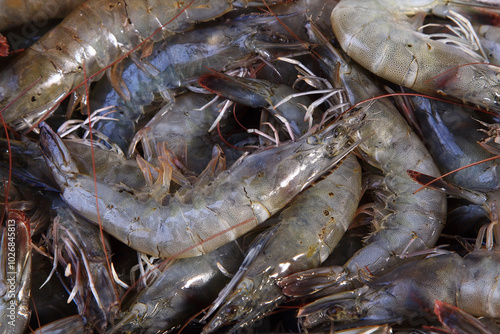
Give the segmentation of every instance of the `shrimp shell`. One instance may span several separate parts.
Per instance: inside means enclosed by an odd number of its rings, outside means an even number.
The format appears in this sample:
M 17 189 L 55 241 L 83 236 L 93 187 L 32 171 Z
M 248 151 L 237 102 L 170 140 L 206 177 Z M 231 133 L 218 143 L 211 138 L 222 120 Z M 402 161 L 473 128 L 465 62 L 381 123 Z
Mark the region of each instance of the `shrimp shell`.
M 343 50 L 358 63 L 373 73 L 396 84 L 404 86 L 425 94 L 448 96 L 464 102 L 469 102 L 486 109 L 500 111 L 499 69 L 488 64 L 480 65 L 475 64 L 486 60 L 471 55 L 454 46 L 432 39 L 427 35 L 416 31 L 408 21 L 406 14 L 413 14 L 417 11 L 428 11 L 437 5 L 447 3 L 442 0 L 428 0 L 425 4 L 402 1 L 380 0 L 367 1 L 363 0 L 343 0 L 332 10 L 331 21 L 334 32 Z
M 301 191 L 328 170 L 351 150 L 343 148 L 347 142 L 347 133 L 352 130 L 339 125 L 334 130 L 318 135 L 304 136 L 301 140 L 258 151 L 239 160 L 228 170 L 221 172 L 216 179 L 197 187 L 178 192 L 168 198 L 166 206 L 161 206 L 154 200 L 141 201 L 132 194 L 99 182 L 95 184 L 93 178 L 79 174 L 75 163 L 61 140 L 46 124 L 41 123 L 41 146 L 48 165 L 62 190 L 64 200 L 77 212 L 96 224 L 100 221 L 104 230 L 132 248 L 147 254 L 160 257 L 187 257 L 203 255 L 235 239 L 264 221 L 286 205 Z M 96 193 L 100 212 L 100 217 L 97 216 Z

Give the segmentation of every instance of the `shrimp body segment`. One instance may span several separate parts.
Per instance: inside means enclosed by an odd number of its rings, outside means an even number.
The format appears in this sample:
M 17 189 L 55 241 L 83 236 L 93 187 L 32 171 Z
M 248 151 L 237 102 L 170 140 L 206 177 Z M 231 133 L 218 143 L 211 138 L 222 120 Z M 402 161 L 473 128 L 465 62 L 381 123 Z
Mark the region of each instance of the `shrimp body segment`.
M 299 192 L 333 166 L 347 151 L 344 147 L 348 139 L 344 129 L 339 129 L 332 134 L 306 136 L 299 141 L 255 152 L 238 161 L 228 170 L 222 172 L 211 182 L 205 185 L 178 192 L 168 198 L 166 205 L 160 205 L 152 199 L 141 201 L 132 194 L 99 182 L 95 187 L 93 178 L 79 174 L 70 154 L 60 139 L 45 123 L 41 128 L 41 145 L 46 161 L 61 189 L 64 200 L 75 210 L 94 223 L 98 223 L 98 208 L 101 216 L 100 220 L 105 231 L 140 252 L 159 257 L 190 257 L 205 254 L 235 239 L 264 221 L 291 201 Z M 98 204 L 96 208 L 96 192 Z
M 429 11 L 438 4 L 446 4 L 443 0 L 426 1 L 418 6 L 414 3 L 409 3 L 385 0 L 366 1 L 362 0 L 343 0 L 332 11 L 331 19 L 334 32 L 343 50 L 358 63 L 373 73 L 392 82 L 425 94 L 446 96 L 487 109 L 499 111 L 500 93 L 498 77 L 500 70 L 487 64 L 476 64 L 485 61 L 466 52 L 457 47 L 443 43 L 415 30 L 406 16 L 414 14 L 418 11 Z

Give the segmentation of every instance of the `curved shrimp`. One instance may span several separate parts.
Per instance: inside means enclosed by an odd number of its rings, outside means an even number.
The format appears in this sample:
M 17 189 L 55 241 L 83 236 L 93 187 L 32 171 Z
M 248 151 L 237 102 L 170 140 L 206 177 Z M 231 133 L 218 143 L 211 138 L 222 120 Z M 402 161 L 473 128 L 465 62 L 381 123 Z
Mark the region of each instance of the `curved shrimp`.
M 429 11 L 437 5 L 446 4 L 447 0 L 430 0 L 416 3 L 408 1 L 375 0 L 371 1 L 359 0 L 343 0 L 332 10 L 331 21 L 335 35 L 344 51 L 358 63 L 376 75 L 395 83 L 425 94 L 440 95 L 471 103 L 480 107 L 498 112 L 500 108 L 499 67 L 476 64 L 485 60 L 455 46 L 443 43 L 415 30 L 408 20 L 408 16 L 420 11 Z
M 403 265 L 389 273 L 369 281 L 362 287 L 352 291 L 322 298 L 306 306 L 299 311 L 299 315 L 303 316 L 308 315 L 311 322 L 321 319 L 329 319 L 337 321 L 356 320 L 357 325 L 364 323 L 390 323 L 418 318 L 430 320 L 436 319 L 433 311 L 436 300 L 453 305 L 474 316 L 484 316 L 494 318 L 500 318 L 500 287 L 498 283 L 498 278 L 500 274 L 500 251 L 498 243 L 490 248 L 478 247 L 463 258 L 457 254 L 449 252 L 445 254 L 413 261 Z M 487 244 L 493 244 L 493 237 L 494 229 L 498 227 L 498 223 L 492 223 L 488 229 Z M 499 237 L 497 229 L 495 238 Z
M 219 327 L 234 322 L 231 332 L 242 326 L 247 325 L 266 315 L 286 299 L 276 283 L 278 279 L 292 273 L 316 267 L 327 258 L 341 238 L 354 216 L 361 194 L 361 169 L 355 157 L 350 155 L 336 167 L 334 171 L 295 198 L 287 209 L 280 214 L 280 223 L 264 241 L 257 243 L 247 253 L 247 259 L 233 279 L 213 303 L 212 310 L 220 308 L 204 329 L 204 333 L 212 332 Z
M 134 195 L 99 182 L 95 184 L 91 177 L 80 175 L 69 152 L 60 139 L 46 124 L 41 125 L 41 145 L 47 163 L 62 191 L 63 198 L 72 208 L 94 223 L 98 223 L 97 209 L 101 211 L 100 220 L 104 230 L 122 242 L 143 253 L 161 257 L 177 256 L 186 257 L 202 255 L 240 236 L 268 218 L 287 204 L 291 199 L 345 156 L 350 149 L 343 148 L 348 140 L 346 135 L 352 130 L 352 124 L 347 120 L 343 123 L 330 126 L 319 134 L 307 135 L 296 142 L 289 143 L 273 148 L 260 150 L 239 160 L 229 170 L 221 172 L 212 182 L 205 182 L 191 189 L 185 188 L 171 196 L 167 196 L 165 206 L 160 206 L 155 200 L 140 201 Z
M 51 109 L 65 98 L 70 91 L 83 83 L 85 74 L 90 77 L 103 70 L 128 52 L 132 51 L 143 40 L 157 41 L 172 34 L 188 30 L 198 22 L 209 21 L 222 15 L 238 6 L 248 6 L 249 2 L 234 0 L 219 1 L 207 0 L 194 0 L 189 3 L 174 1 L 162 1 L 152 4 L 142 0 L 90 0 L 71 12 L 63 21 L 17 58 L 12 61 L 9 66 L 0 73 L 0 110 L 9 105 L 3 112 L 4 121 L 16 129 L 24 129 L 48 113 Z M 33 84 L 28 93 L 19 95 Z M 161 34 L 152 34 L 161 30 Z
M 389 271 L 401 263 L 400 254 L 433 247 L 444 224 L 446 213 L 446 196 L 434 190 L 412 194 L 420 186 L 405 174 L 408 169 L 426 170 L 428 174 L 441 175 L 425 147 L 392 104 L 386 100 L 377 99 L 360 106 L 361 112 L 365 117 L 360 128 L 353 133 L 353 138 L 367 138 L 357 149 L 363 159 L 378 170 L 382 175 L 374 177 L 377 200 L 374 218 L 377 229 L 365 239 L 366 245 L 351 258 L 339 272 L 337 267 L 312 273 L 311 286 L 308 286 L 308 274 L 302 276 L 298 273 L 282 280 L 281 284 L 286 294 L 299 295 L 310 293 L 328 287 L 333 290 L 344 289 L 356 283 L 359 270 L 363 269 L 375 275 Z M 333 77 L 337 74 L 345 89 L 352 104 L 382 94 L 367 74 L 353 63 L 343 59 L 319 33 L 313 29 L 324 47 L 316 49 L 325 65 L 325 70 Z M 316 289 L 316 283 L 323 278 L 325 283 Z

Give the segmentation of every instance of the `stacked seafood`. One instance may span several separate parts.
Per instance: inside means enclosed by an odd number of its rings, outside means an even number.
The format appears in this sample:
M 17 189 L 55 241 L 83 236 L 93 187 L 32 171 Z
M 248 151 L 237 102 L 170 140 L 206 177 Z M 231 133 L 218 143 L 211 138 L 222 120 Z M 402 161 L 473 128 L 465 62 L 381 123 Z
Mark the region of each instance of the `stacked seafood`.
M 0 31 L 11 44 L 24 36 L 26 48 L 0 61 L 0 106 L 3 125 L 1 166 L 3 210 L 0 245 L 0 333 L 275 333 L 290 332 L 399 333 L 500 333 L 500 172 L 497 168 L 500 102 L 499 7 L 483 2 L 356 0 L 301 0 L 293 1 L 207 0 L 147 2 L 140 0 L 90 0 L 69 2 L 41 15 L 8 6 L 9 23 Z M 56 22 L 48 14 L 67 16 Z M 23 26 L 7 30 L 17 20 Z M 36 36 L 25 33 L 29 25 Z

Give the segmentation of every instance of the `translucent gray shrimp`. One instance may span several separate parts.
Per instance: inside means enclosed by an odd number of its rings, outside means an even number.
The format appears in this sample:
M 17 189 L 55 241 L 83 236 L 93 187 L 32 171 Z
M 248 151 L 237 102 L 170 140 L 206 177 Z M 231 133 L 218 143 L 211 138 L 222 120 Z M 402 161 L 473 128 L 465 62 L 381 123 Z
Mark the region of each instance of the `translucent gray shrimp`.
M 84 66 L 86 76 L 90 77 L 112 64 L 147 38 L 151 38 L 150 42 L 157 41 L 170 35 L 188 30 L 197 23 L 214 19 L 239 6 L 246 6 L 252 3 L 229 0 L 225 1 L 195 0 L 191 3 L 184 3 L 172 0 L 149 4 L 143 0 L 90 0 L 71 12 L 62 22 L 14 60 L 0 74 L 0 110 L 9 105 L 3 112 L 4 121 L 16 129 L 25 129 L 44 116 L 72 90 L 84 82 Z M 26 94 L 20 93 L 32 86 Z M 152 36 L 158 29 L 162 32 Z
M 110 333 L 154 333 L 169 330 L 186 322 L 188 318 L 210 304 L 217 294 L 229 280 L 225 273 L 220 270 L 221 266 L 225 272 L 234 273 L 243 259 L 243 255 L 236 242 L 231 242 L 202 256 L 192 258 L 180 259 L 170 265 L 155 279 L 153 283 L 135 297 L 128 310 L 122 313 L 120 322 L 111 329 Z
M 500 274 L 500 255 L 498 245 L 493 245 L 493 233 L 489 233 L 486 244 L 492 244 L 490 248 L 478 247 L 463 258 L 458 254 L 449 252 L 445 254 L 417 260 L 407 263 L 380 277 L 367 281 L 365 285 L 355 290 L 325 297 L 303 307 L 299 312 L 299 316 L 308 316 L 310 321 L 309 325 L 322 318 L 337 321 L 342 321 L 346 320 L 355 321 L 356 325 L 380 323 L 392 323 L 412 319 L 426 319 L 431 322 L 435 317 L 433 312 L 436 300 L 453 305 L 474 316 L 483 316 L 500 319 L 500 288 L 498 284 L 498 278 Z M 494 232 L 495 226 L 491 225 L 488 232 Z M 479 243 L 483 240 L 481 236 Z
M 280 223 L 271 233 L 249 249 L 244 264 L 215 301 L 207 316 L 218 308 L 217 312 L 204 328 L 204 333 L 212 332 L 222 326 L 235 323 L 230 331 L 234 331 L 241 326 L 248 325 L 269 313 L 287 298 L 276 284 L 280 278 L 295 272 L 317 267 L 330 255 L 349 225 L 355 213 L 361 194 L 361 169 L 354 155 L 349 155 L 336 169 L 323 179 L 304 191 L 291 202 L 290 206 L 279 215 Z
M 95 223 L 101 222 L 104 230 L 122 242 L 141 252 L 159 257 L 188 257 L 201 255 L 219 247 L 257 226 L 286 205 L 301 191 L 328 170 L 351 150 L 344 147 L 348 141 L 347 136 L 354 126 L 353 118 L 328 127 L 320 133 L 306 135 L 298 141 L 267 149 L 262 149 L 244 157 L 213 179 L 201 181 L 194 188 L 186 187 L 172 195 L 166 194 L 163 206 L 153 199 L 139 200 L 134 194 L 119 190 L 100 182 L 94 183 L 94 179 L 80 174 L 70 153 L 61 140 L 45 123 L 41 127 L 41 146 L 48 165 L 61 189 L 64 200 L 81 215 Z M 100 218 L 97 214 L 96 197 L 99 205 Z
M 356 285 L 356 279 L 360 270 L 366 271 L 376 275 L 387 272 L 396 267 L 403 261 L 399 256 L 404 253 L 433 247 L 444 224 L 446 212 L 446 197 L 436 191 L 427 190 L 413 194 L 420 186 L 405 174 L 408 169 L 426 170 L 428 174 L 441 175 L 430 155 L 422 143 L 409 127 L 392 103 L 382 98 L 361 104 L 358 108 L 365 117 L 362 126 L 352 135 L 353 139 L 368 138 L 357 149 L 363 159 L 378 170 L 381 176 L 374 176 L 369 182 L 375 186 L 377 207 L 374 213 L 376 228 L 365 240 L 366 246 L 359 251 L 341 268 L 327 268 L 319 270 L 315 273 L 302 275 L 298 273 L 284 280 L 280 283 L 284 288 L 285 293 L 291 295 L 302 295 L 326 288 L 336 290 Z M 312 33 L 317 35 L 324 48 L 317 49 L 328 73 L 334 78 L 336 72 L 352 104 L 382 94 L 367 74 L 353 63 L 343 59 L 313 28 Z
M 428 12 L 438 5 L 447 4 L 446 0 L 430 0 L 417 3 L 410 1 L 376 0 L 372 1 L 356 0 L 341 0 L 332 12 L 331 20 L 335 35 L 343 50 L 358 63 L 373 73 L 392 82 L 425 94 L 452 97 L 460 101 L 471 103 L 483 108 L 499 112 L 500 91 L 498 77 L 500 71 L 498 67 L 476 63 L 486 61 L 480 56 L 475 54 L 465 47 L 448 43 L 449 38 L 444 42 L 417 31 L 409 21 L 408 15 L 412 15 L 418 12 Z
M 159 99 L 161 104 L 173 99 L 175 89 L 194 83 L 190 81 L 211 70 L 224 71 L 240 67 L 245 67 L 262 59 L 270 61 L 277 56 L 307 50 L 307 45 L 303 43 L 287 43 L 286 37 L 273 32 L 272 27 L 276 20 L 274 16 L 253 14 L 241 16 L 223 24 L 201 27 L 195 30 L 168 37 L 165 41 L 155 45 L 150 56 L 140 59 L 125 59 L 121 65 L 124 69 L 121 73 L 111 75 L 112 81 L 105 77 L 98 82 L 90 97 L 91 107 L 95 109 L 111 106 L 115 106 L 117 110 L 106 116 L 116 120 L 103 120 L 96 123 L 94 127 L 126 151 L 134 132 L 135 122 L 147 111 L 157 106 Z

